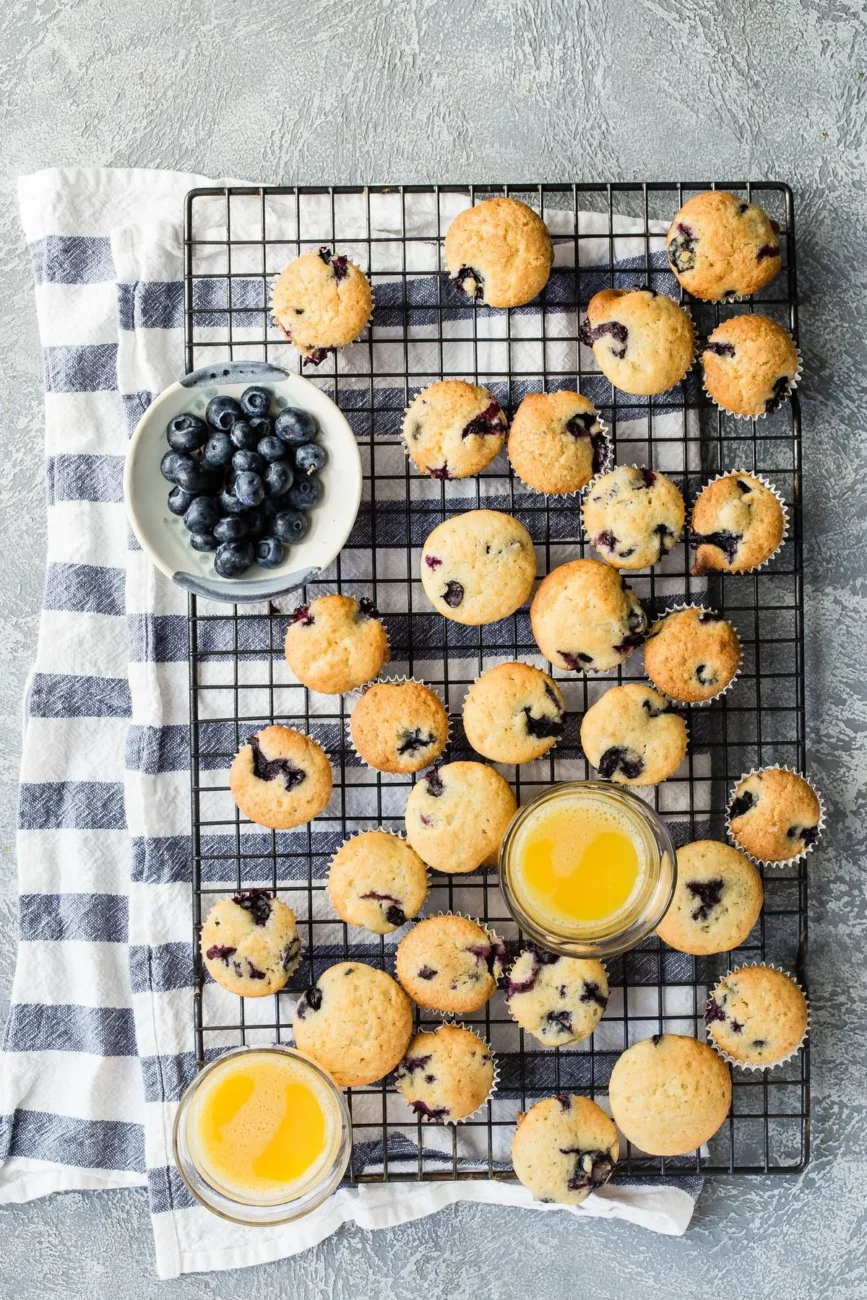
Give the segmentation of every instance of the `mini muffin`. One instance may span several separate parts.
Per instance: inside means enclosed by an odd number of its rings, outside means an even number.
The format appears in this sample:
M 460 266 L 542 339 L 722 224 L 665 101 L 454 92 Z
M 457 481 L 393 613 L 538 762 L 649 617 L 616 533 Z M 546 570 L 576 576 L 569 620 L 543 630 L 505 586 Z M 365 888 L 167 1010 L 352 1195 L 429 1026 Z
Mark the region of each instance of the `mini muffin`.
M 607 1006 L 609 990 L 605 969 L 598 960 L 559 956 L 532 944 L 521 953 L 509 971 L 505 994 L 509 1010 L 519 1025 L 545 1046 L 554 1047 L 581 1041 L 592 1034 Z
M 372 602 L 366 598 L 358 600 L 341 594 L 329 594 L 295 609 L 285 640 L 285 657 L 290 668 L 301 683 L 309 689 L 326 694 L 338 694 L 359 687 L 377 676 L 389 658 L 388 635 Z
M 673 712 L 666 698 L 650 688 L 636 682 L 610 688 L 585 713 L 581 726 L 581 742 L 587 759 L 604 777 L 625 785 L 654 785 L 664 780 L 675 772 L 685 756 L 687 747 L 687 729 L 683 718 Z
M 743 573 L 757 569 L 774 555 L 784 540 L 786 529 L 786 516 L 777 494 L 754 475 L 743 471 L 735 471 L 713 481 L 703 488 L 692 511 L 690 540 L 697 548 L 692 573 L 697 576 L 713 571 Z
M 253 889 L 216 902 L 202 926 L 200 944 L 203 961 L 211 977 L 225 989 L 242 997 L 259 997 L 275 993 L 283 987 L 299 963 L 301 946 L 296 930 L 296 919 L 293 911 L 265 889 Z
M 402 926 L 419 912 L 427 895 L 427 874 L 424 864 L 415 852 L 400 838 L 381 829 L 357 834 L 341 846 L 330 862 L 327 889 L 331 903 L 340 918 L 349 925 L 362 927 L 376 934 L 387 934 Z
M 458 479 L 476 475 L 496 457 L 505 442 L 508 420 L 488 388 L 457 380 L 444 380 L 431 385 L 418 394 L 408 408 L 402 426 L 402 434 L 408 453 L 421 473 L 440 480 Z
M 667 613 L 650 628 L 644 648 L 644 664 L 647 675 L 658 689 L 677 702 L 700 703 L 712 700 L 725 690 L 737 674 L 741 658 L 740 641 L 732 626 L 716 611 L 695 607 L 690 607 Z
M 250 736 L 234 758 L 229 775 L 231 793 L 240 811 L 253 822 L 269 828 L 284 830 L 309 822 L 325 809 L 331 796 L 332 774 L 328 759 L 317 742 L 297 731 L 280 725 L 272 725 Z
M 792 393 L 800 367 L 798 352 L 790 334 L 772 319 L 758 315 L 740 315 L 723 322 L 711 333 L 701 353 L 705 391 L 719 407 L 735 415 L 755 418 L 773 413 Z
M 415 1034 L 396 1072 L 395 1081 L 397 1087 L 416 1115 L 437 1123 L 453 1123 L 466 1118 L 479 1108 L 488 1098 L 494 1085 L 494 1064 L 489 1046 L 473 1032 L 462 1026 L 445 1023 L 432 1032 L 424 1031 Z
M 474 749 L 493 762 L 508 764 L 526 763 L 540 758 L 552 748 L 564 732 L 566 703 L 560 688 L 542 671 L 528 664 L 514 662 L 500 664 L 486 671 L 471 687 L 464 701 L 463 716 L 465 735 Z
M 325 1069 L 340 1087 L 351 1087 L 372 1084 L 390 1073 L 403 1057 L 412 1034 L 412 1008 L 403 990 L 388 973 L 359 962 L 341 962 L 327 968 L 314 985 L 306 990 L 296 1005 L 293 1028 L 296 1047 Z
M 706 1017 L 709 1036 L 719 1050 L 734 1061 L 749 1066 L 771 1066 L 783 1062 L 799 1049 L 806 1035 L 809 1022 L 808 1006 L 802 991 L 793 979 L 775 968 L 763 965 L 753 965 L 740 968 L 723 977 L 709 999 Z
M 436 761 L 445 749 L 449 735 L 448 715 L 442 702 L 431 689 L 418 681 L 377 681 L 364 692 L 354 708 L 350 722 L 352 744 L 362 759 L 375 769 L 395 774 L 414 773 Z
M 406 833 L 409 843 L 427 864 L 440 871 L 457 874 L 472 872 L 482 865 L 495 865 L 502 839 L 516 809 L 515 797 L 508 783 L 495 769 L 477 762 L 453 762 L 432 770 L 410 790 L 405 813 Z
M 681 538 L 686 514 L 683 498 L 674 483 L 659 471 L 631 466 L 618 466 L 596 480 L 585 499 L 582 510 L 584 528 L 593 545 L 610 565 L 618 569 L 639 569 L 658 563 Z
M 553 393 L 528 393 L 522 401 L 514 417 L 509 433 L 507 452 L 514 472 L 524 484 L 537 492 L 553 495 L 570 494 L 583 488 L 610 460 L 611 448 L 593 404 L 581 394 L 568 391 L 558 391 Z
M 776 229 L 762 209 L 725 191 L 707 191 L 691 197 L 675 216 L 666 236 L 668 261 L 679 283 L 692 295 L 703 300 L 718 301 L 754 294 L 771 282 L 781 269 L 780 248 Z
M 498 197 L 485 200 L 459 213 L 450 224 L 445 239 L 445 262 L 450 275 L 470 299 L 490 307 L 507 308 L 523 305 L 535 297 L 547 283 L 553 261 L 553 247 L 547 227 L 540 217 L 526 204 L 511 198 Z
M 505 945 L 478 922 L 459 915 L 446 914 L 431 917 L 414 925 L 398 945 L 396 956 L 396 975 L 407 994 L 421 1007 L 443 1013 L 462 1015 L 477 1011 L 493 997 L 505 962 Z
M 670 298 L 647 288 L 632 290 L 605 289 L 595 294 L 588 304 L 586 326 L 582 328 L 582 340 L 590 346 L 603 373 L 613 385 L 632 395 L 653 395 L 668 391 L 684 378 L 692 365 L 695 353 L 694 328 L 687 313 Z
M 536 557 L 531 537 L 522 524 L 509 515 L 487 509 L 478 509 L 446 519 L 430 533 L 424 543 L 421 559 L 421 580 L 425 593 L 435 609 L 445 617 L 462 624 L 477 626 L 497 621 L 514 613 L 529 598 L 536 570 Z
M 647 620 L 639 600 L 616 571 L 599 560 L 580 559 L 562 565 L 551 571 L 541 583 L 532 602 L 530 614 L 533 635 L 543 655 L 558 668 L 574 671 L 602 671 L 619 666 L 643 640 Z
M 272 288 L 271 311 L 277 325 L 309 363 L 318 364 L 329 350 L 341 347 L 358 338 L 372 316 L 373 298 L 369 281 L 359 268 L 344 255 L 336 255 L 326 246 L 318 250 L 304 253 L 286 266 Z
M 781 863 L 798 859 L 817 842 L 821 830 L 822 808 L 818 797 L 810 784 L 801 776 L 782 767 L 769 767 L 749 774 L 735 785 L 728 809 L 728 829 L 732 841 L 758 862 Z
M 730 951 L 740 946 L 749 936 L 759 916 L 763 901 L 763 888 L 759 871 L 745 856 L 729 846 L 715 841 L 703 840 L 685 845 L 677 851 L 677 881 L 673 899 L 656 933 L 668 945 L 678 951 L 700 956 Z
M 665 1033 L 634 1043 L 615 1062 L 609 1084 L 609 1099 L 614 1120 L 627 1139 L 647 1154 L 661 1156 L 685 1155 L 698 1149 L 718 1131 L 727 1116 L 731 1101 L 731 1081 L 728 1069 L 713 1049 L 690 1037 Z
M 613 1173 L 619 1157 L 619 1143 L 614 1123 L 595 1102 L 583 1096 L 559 1094 L 540 1100 L 525 1113 L 519 1113 L 512 1143 L 512 1161 L 516 1176 L 538 1201 L 575 1205 L 584 1201 L 592 1191 L 605 1185 Z

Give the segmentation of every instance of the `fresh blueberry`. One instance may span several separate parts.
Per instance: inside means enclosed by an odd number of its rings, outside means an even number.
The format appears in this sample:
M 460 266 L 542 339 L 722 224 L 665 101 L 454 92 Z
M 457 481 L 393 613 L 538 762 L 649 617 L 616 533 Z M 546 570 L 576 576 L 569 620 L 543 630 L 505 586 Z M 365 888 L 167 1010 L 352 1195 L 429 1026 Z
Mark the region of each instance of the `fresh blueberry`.
M 287 543 L 300 541 L 307 532 L 309 525 L 309 519 L 297 509 L 285 509 L 276 514 L 273 520 L 272 527 L 274 535 L 282 541 Z
M 239 450 L 255 450 L 257 446 L 260 436 L 247 420 L 239 419 L 231 428 L 230 435 L 234 447 Z
M 257 442 L 268 436 L 272 435 L 274 431 L 272 420 L 266 416 L 253 416 L 248 422 L 251 428 L 256 435 Z
M 286 461 L 281 460 L 271 462 L 265 471 L 263 478 L 267 495 L 273 497 L 283 496 L 292 485 L 294 476 L 292 470 Z
M 214 561 L 215 570 L 219 576 L 226 578 L 235 578 L 241 576 L 254 561 L 254 552 L 253 545 L 247 540 L 238 542 L 229 542 L 221 544 L 217 550 Z
M 246 536 L 254 542 L 270 531 L 270 523 L 262 508 L 257 508 L 246 511 L 242 518 L 246 526 Z M 264 506 L 268 502 L 262 502 Z
M 311 443 L 299 447 L 295 455 L 295 465 L 299 473 L 311 474 L 323 468 L 327 460 L 327 453 L 319 444 Z
M 219 519 L 213 528 L 213 533 L 220 543 L 239 541 L 248 534 L 249 528 L 246 517 L 236 515 Z
M 212 468 L 223 468 L 230 463 L 235 449 L 230 437 L 227 433 L 218 431 L 213 433 L 205 445 L 203 451 L 203 463 Z
M 183 468 L 192 467 L 195 463 L 192 458 L 171 449 L 163 455 L 160 464 L 160 471 L 165 480 L 175 484 L 177 480 L 177 473 Z
M 300 446 L 310 442 L 317 436 L 318 428 L 315 418 L 307 411 L 297 408 L 288 407 L 283 409 L 277 417 L 274 426 L 276 435 L 290 446 Z
M 244 513 L 245 507 L 232 492 L 226 488 L 220 493 L 219 502 L 221 510 L 224 515 L 240 515 Z
M 258 506 L 264 498 L 265 491 L 262 479 L 258 474 L 250 472 L 242 472 L 237 474 L 234 486 L 234 494 L 243 507 L 249 508 Z
M 193 534 L 211 533 L 220 518 L 220 511 L 218 505 L 212 498 L 205 496 L 196 496 L 190 505 L 183 518 L 184 525 Z
M 271 399 L 271 392 L 263 387 L 251 386 L 242 393 L 240 403 L 242 410 L 249 416 L 267 415 L 270 409 Z
M 230 430 L 235 422 L 243 419 L 243 411 L 238 402 L 232 397 L 220 395 L 213 398 L 208 404 L 206 411 L 206 418 L 208 423 L 212 428 L 226 432 Z
M 167 425 L 166 432 L 169 445 L 175 451 L 186 453 L 199 449 L 207 442 L 210 432 L 206 423 L 198 417 L 189 413 L 185 413 L 174 417 Z
M 258 452 L 244 449 L 236 451 L 232 458 L 232 467 L 237 473 L 250 472 L 261 475 L 265 467 L 265 462 L 263 458 Z
M 263 568 L 275 568 L 281 563 L 284 555 L 284 547 L 282 542 L 275 537 L 268 536 L 261 539 L 257 542 L 255 550 L 257 561 Z
M 203 532 L 201 533 L 192 533 L 190 537 L 190 543 L 193 549 L 200 552 L 204 552 L 217 551 L 219 544 L 218 540 L 213 532 Z
M 195 499 L 193 495 L 176 486 L 175 485 L 168 496 L 168 506 L 170 511 L 176 515 L 183 515 Z
M 289 504 L 296 509 L 306 510 L 317 504 L 322 495 L 322 483 L 316 476 L 312 474 L 295 482 L 286 494 Z
M 270 462 L 284 459 L 286 455 L 286 446 L 280 439 L 273 435 L 269 435 L 261 440 L 257 446 L 258 453 L 265 461 Z
M 206 495 L 214 490 L 215 484 L 213 472 L 203 465 L 193 462 L 188 466 L 183 466 L 177 470 L 175 480 L 178 486 L 196 496 L 201 495 Z

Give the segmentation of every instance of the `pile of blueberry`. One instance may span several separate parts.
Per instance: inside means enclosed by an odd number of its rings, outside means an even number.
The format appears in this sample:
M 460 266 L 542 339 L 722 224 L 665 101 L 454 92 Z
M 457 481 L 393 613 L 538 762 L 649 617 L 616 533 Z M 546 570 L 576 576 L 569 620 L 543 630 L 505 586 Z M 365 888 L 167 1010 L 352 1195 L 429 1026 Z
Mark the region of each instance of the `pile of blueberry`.
M 323 492 L 317 473 L 326 463 L 326 451 L 314 441 L 319 431 L 315 417 L 301 408 L 284 407 L 273 420 L 270 414 L 273 394 L 262 386 L 247 387 L 239 401 L 229 396 L 215 396 L 207 406 L 204 420 L 192 413 L 179 414 L 168 423 L 166 433 L 170 449 L 161 459 L 161 473 L 173 486 L 167 500 L 171 512 L 182 517 L 193 548 L 201 552 L 213 551 L 215 572 L 225 578 L 239 578 L 255 562 L 268 569 L 280 565 L 287 544 L 302 540 L 310 525 L 306 512 L 318 502 Z

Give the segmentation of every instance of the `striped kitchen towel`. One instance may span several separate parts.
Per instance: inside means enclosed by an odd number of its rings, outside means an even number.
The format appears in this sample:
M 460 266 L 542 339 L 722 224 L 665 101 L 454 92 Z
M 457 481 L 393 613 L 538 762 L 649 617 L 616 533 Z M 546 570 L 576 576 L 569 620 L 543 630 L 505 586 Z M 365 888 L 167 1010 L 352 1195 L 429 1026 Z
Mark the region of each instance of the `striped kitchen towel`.
M 186 597 L 151 566 L 128 532 L 122 499 L 122 469 L 128 436 L 154 395 L 181 373 L 183 310 L 181 216 L 185 192 L 207 180 L 177 173 L 64 169 L 40 173 L 19 182 L 22 218 L 33 261 L 45 369 L 48 508 L 48 567 L 37 657 L 27 694 L 18 845 L 21 943 L 0 1068 L 0 1201 L 25 1201 L 60 1189 L 149 1186 L 160 1276 L 263 1262 L 303 1251 L 349 1220 L 372 1228 L 414 1219 L 461 1199 L 541 1208 L 516 1184 L 487 1182 L 381 1185 L 342 1190 L 306 1220 L 278 1229 L 246 1229 L 223 1223 L 195 1204 L 180 1181 L 171 1159 L 171 1125 L 179 1096 L 194 1074 L 190 873 Z M 573 1214 L 627 1218 L 664 1233 L 684 1232 L 699 1184 L 682 1180 L 676 1185 L 617 1184 L 592 1197 Z M 629 266 L 628 225 L 618 249 Z M 383 1153 L 370 1151 L 371 1168 Z

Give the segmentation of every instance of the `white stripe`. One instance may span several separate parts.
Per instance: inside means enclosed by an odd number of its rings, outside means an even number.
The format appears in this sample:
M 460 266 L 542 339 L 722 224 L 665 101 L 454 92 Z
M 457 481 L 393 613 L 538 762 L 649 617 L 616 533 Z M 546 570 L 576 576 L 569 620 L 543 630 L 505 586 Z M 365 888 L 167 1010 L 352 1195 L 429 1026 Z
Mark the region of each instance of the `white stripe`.
M 125 455 L 128 444 L 122 399 L 118 392 L 106 390 L 95 392 L 48 392 L 45 397 L 46 425 L 46 455 L 71 454 L 108 454 Z
M 124 503 L 65 501 L 48 506 L 47 561 L 121 567 L 125 564 L 128 539 L 128 524 Z
M 188 666 L 186 662 L 164 663 L 157 665 L 152 662 L 130 662 L 128 666 L 129 681 L 133 702 L 134 719 L 137 724 L 152 726 L 162 726 L 172 724 L 186 724 L 189 719 L 189 689 Z
M 125 621 L 115 616 L 91 612 L 56 610 L 42 610 L 36 667 L 38 672 L 119 678 L 127 676 L 128 656 L 128 642 Z
M 59 1192 L 140 1187 L 148 1186 L 146 1175 L 124 1171 L 112 1171 L 83 1169 L 24 1158 L 15 1157 L 0 1164 L 0 1204 L 20 1204 Z M 35 1065 L 32 1074 L 39 1073 Z
M 43 347 L 117 342 L 117 289 L 114 280 L 87 284 L 70 284 L 42 283 L 36 285 L 35 294 L 41 342 Z
M 48 782 L 104 780 L 107 773 L 116 773 L 123 770 L 128 718 L 36 718 L 30 717 L 27 723 L 28 744 L 23 748 L 21 778 L 23 782 Z M 117 849 L 113 845 L 111 851 L 116 857 Z M 107 832 L 99 831 L 98 836 L 104 836 Z
M 65 892 L 126 894 L 129 890 L 129 835 L 123 831 L 63 829 L 59 831 L 19 831 L 18 836 L 18 851 L 22 892 L 52 894 Z M 120 864 L 125 862 L 128 866 L 125 875 L 119 871 Z
M 128 828 L 131 836 L 166 836 L 189 835 L 190 828 L 189 785 L 189 772 L 183 771 L 152 776 L 141 773 L 133 774 L 126 784 L 126 807 Z
M 175 883 L 148 883 L 132 882 L 130 889 L 130 925 L 129 942 L 135 945 L 147 944 L 153 946 L 175 942 L 190 943 L 192 930 L 192 902 L 190 885 L 187 881 Z
M 21 1109 L 63 1114 L 74 1118 L 129 1122 L 130 1102 L 144 1106 L 141 1066 L 137 1057 L 103 1057 L 77 1052 L 42 1051 L 37 1053 L 10 1052 L 4 1060 L 4 1067 L 16 1073 L 27 1073 L 31 1080 L 26 1096 L 20 1104 Z M 62 1092 L 57 1091 L 60 1078 L 63 1082 Z M 34 1058 L 38 1058 L 38 1068 L 34 1069 Z
M 89 1007 L 125 1008 L 130 1006 L 128 948 L 122 944 L 75 941 L 26 941 L 19 944 L 12 998 L 15 1003 L 57 1005 L 72 1004 Z M 131 1097 L 126 1117 L 131 1120 L 139 1113 Z

